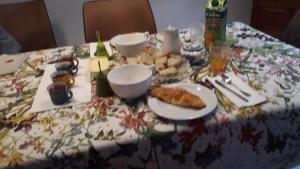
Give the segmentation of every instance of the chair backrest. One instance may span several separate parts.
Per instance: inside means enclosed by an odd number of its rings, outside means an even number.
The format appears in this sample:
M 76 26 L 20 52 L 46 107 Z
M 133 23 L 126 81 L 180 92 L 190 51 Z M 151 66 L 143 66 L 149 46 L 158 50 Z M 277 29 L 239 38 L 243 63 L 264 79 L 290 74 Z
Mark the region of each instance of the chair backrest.
M 153 16 L 151 7 L 148 0 L 97 0 L 83 3 L 83 14 L 84 24 L 85 38 L 86 42 L 93 42 L 97 40 L 95 31 L 99 31 L 101 36 L 101 40 L 110 40 L 114 36 L 118 34 L 128 33 L 133 32 L 143 32 L 147 31 L 150 33 L 157 33 L 156 28 L 155 21 Z
M 300 10 L 297 11 L 297 12 L 290 21 L 287 26 L 284 32 L 283 37 L 283 41 L 285 41 L 285 42 L 295 46 L 295 47 L 300 48 L 300 32 L 299 34 L 300 28 Z
M 29 1 L 17 3 L 0 4 L 0 25 L 21 44 L 23 53 L 25 51 L 30 51 L 43 49 L 56 47 L 56 44 L 51 25 L 45 4 L 43 0 L 33 0 Z

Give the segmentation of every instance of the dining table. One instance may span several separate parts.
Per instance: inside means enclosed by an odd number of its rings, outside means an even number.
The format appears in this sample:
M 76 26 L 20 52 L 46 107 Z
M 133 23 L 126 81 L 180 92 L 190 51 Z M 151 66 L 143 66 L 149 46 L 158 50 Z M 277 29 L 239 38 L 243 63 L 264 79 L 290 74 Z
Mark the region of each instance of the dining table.
M 90 59 L 89 44 L 85 44 L 21 53 L 28 56 L 26 60 L 14 74 L 0 76 L 0 168 L 28 168 L 32 169 L 65 168 L 71 168 L 86 169 L 90 168 L 107 169 L 155 169 L 180 168 L 184 169 L 201 168 L 273 168 L 289 168 L 300 165 L 300 50 L 241 22 L 228 22 L 227 27 L 226 40 L 232 42 L 231 46 L 236 54 L 228 64 L 227 71 L 233 73 L 258 93 L 266 98 L 265 102 L 256 105 L 239 108 L 219 91 L 212 88 L 213 93 L 217 96 L 217 106 L 215 110 L 204 116 L 191 120 L 172 120 L 157 116 L 147 104 L 147 95 L 128 101 L 115 96 L 105 98 L 96 96 L 96 88 L 95 81 L 91 78 L 91 89 L 92 97 L 90 102 L 45 111 L 35 112 L 30 111 L 32 105 L 43 74 L 43 68 L 61 56 L 72 55 L 80 59 Z M 192 72 L 179 82 L 201 85 L 201 80 L 210 75 L 208 60 L 205 57 L 201 63 L 190 64 Z M 158 46 L 163 41 L 155 34 L 150 37 L 149 45 Z M 183 38 L 189 29 L 183 29 L 179 32 Z

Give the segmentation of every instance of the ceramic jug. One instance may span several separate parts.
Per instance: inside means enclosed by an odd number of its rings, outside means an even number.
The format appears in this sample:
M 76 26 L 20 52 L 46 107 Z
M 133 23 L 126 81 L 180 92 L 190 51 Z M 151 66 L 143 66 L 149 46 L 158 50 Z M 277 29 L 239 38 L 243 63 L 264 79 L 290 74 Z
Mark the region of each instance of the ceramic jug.
M 176 28 L 169 26 L 164 32 L 163 51 L 165 53 L 169 53 L 173 52 L 178 53 L 180 52 L 181 44 L 179 36 L 179 30 Z

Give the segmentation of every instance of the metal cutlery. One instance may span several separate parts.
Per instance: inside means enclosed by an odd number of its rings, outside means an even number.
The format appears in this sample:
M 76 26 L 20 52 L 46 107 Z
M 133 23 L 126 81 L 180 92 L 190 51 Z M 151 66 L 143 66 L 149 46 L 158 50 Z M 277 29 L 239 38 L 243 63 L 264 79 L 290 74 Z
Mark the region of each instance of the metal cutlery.
M 227 90 L 233 94 L 241 99 L 246 102 L 248 102 L 248 99 L 247 99 L 238 93 L 227 86 L 222 82 L 221 82 L 217 80 L 215 80 L 215 84 L 216 83 L 223 88 Z
M 234 87 L 240 92 L 246 96 L 249 97 L 252 95 L 250 94 L 249 93 L 244 91 L 238 86 L 236 84 L 232 82 L 231 78 L 227 76 L 224 74 L 222 74 L 221 77 L 222 79 L 225 83 L 226 84 L 230 85 Z

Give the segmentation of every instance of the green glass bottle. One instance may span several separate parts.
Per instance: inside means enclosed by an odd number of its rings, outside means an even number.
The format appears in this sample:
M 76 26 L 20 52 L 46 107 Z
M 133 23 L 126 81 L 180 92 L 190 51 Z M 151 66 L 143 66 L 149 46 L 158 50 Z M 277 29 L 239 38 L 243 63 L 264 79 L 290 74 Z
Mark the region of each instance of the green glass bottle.
M 99 31 L 96 31 L 96 35 L 98 42 L 97 41 L 96 51 L 94 55 L 100 57 L 109 57 L 109 55 L 106 49 L 104 44 L 100 39 L 100 35 Z
M 97 75 L 96 82 L 96 95 L 99 97 L 109 97 L 113 95 L 113 92 L 109 84 L 108 80 L 106 76 L 101 70 L 100 62 L 98 62 L 99 70 L 98 77 Z

